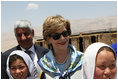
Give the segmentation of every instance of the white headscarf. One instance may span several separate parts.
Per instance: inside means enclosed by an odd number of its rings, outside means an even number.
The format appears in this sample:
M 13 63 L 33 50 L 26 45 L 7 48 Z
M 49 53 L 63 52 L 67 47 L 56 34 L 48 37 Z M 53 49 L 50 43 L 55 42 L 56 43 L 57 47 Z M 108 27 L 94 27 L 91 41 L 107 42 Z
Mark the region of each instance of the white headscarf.
M 98 52 L 98 51 L 101 47 L 106 46 L 110 47 L 110 46 L 104 43 L 98 42 L 96 43 L 94 43 L 89 46 L 86 50 L 83 57 L 83 78 L 86 79 L 93 79 L 94 75 L 95 66 L 96 56 Z
M 30 74 L 31 75 L 26 78 L 29 79 L 33 79 L 38 77 L 38 74 L 35 73 L 37 72 L 33 62 L 28 54 L 27 55 L 24 51 L 16 50 L 14 51 L 8 56 L 7 63 L 7 69 L 6 67 L 7 73 L 10 79 L 14 79 L 13 78 L 10 72 L 9 63 L 10 56 L 16 54 L 22 57 L 24 60 L 29 70 Z

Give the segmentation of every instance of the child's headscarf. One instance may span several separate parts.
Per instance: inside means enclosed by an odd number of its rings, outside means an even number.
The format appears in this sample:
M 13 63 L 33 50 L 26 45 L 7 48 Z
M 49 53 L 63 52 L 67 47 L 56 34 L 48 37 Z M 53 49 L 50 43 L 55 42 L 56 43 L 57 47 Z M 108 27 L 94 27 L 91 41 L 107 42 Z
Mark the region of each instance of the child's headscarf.
M 19 55 L 20 56 L 24 59 L 24 61 L 26 64 L 29 70 L 30 74 L 31 75 L 26 78 L 29 79 L 33 79 L 38 77 L 38 74 L 35 73 L 37 72 L 33 62 L 28 54 L 23 51 L 17 50 L 13 51 L 8 57 L 7 62 L 7 69 L 6 67 L 7 73 L 10 79 L 14 79 L 13 78 L 10 72 L 9 63 L 10 56 L 14 55 L 15 54 Z
M 96 43 L 94 43 L 89 46 L 86 50 L 84 54 L 83 61 L 83 78 L 86 79 L 93 79 L 94 75 L 95 65 L 96 60 L 96 56 L 98 52 L 99 49 L 104 46 L 107 46 L 111 48 L 110 46 L 104 43 L 98 42 Z

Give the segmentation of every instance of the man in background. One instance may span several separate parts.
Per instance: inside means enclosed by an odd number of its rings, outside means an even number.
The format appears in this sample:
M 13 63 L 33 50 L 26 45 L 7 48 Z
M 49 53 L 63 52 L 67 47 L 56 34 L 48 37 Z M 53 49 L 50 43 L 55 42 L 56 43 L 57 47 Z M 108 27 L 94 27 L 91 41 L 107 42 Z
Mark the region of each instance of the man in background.
M 40 75 L 40 68 L 37 64 L 37 60 L 38 60 L 42 57 L 43 57 L 44 54 L 48 52 L 48 49 L 41 47 L 37 45 L 33 44 L 34 30 L 33 30 L 30 22 L 26 20 L 19 20 L 18 22 L 17 20 L 14 26 L 14 31 L 16 39 L 17 39 L 18 45 L 4 52 L 2 56 L 1 57 L 3 58 L 0 58 L 4 61 L 1 61 L 1 75 L 2 73 L 1 78 L 3 79 L 7 79 L 9 78 L 6 71 L 6 62 L 8 57 L 11 52 L 15 50 L 30 51 L 31 53 L 30 55 L 37 69 L 37 70 L 39 73 Z

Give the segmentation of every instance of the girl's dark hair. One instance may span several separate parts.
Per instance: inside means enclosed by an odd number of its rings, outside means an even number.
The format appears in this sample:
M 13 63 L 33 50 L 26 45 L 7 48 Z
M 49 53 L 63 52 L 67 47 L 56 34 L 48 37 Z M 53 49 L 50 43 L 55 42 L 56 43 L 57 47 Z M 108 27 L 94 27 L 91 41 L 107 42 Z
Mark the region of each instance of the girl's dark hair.
M 99 49 L 97 54 L 104 50 L 112 52 L 115 58 L 116 61 L 116 55 L 114 51 L 113 52 L 113 48 L 112 50 L 111 48 L 107 46 L 104 46 Z
M 16 54 L 12 55 L 11 54 L 9 61 L 9 67 L 11 67 L 11 64 L 18 59 L 23 60 L 23 61 L 25 64 L 26 66 L 26 64 L 23 58 L 20 56 Z

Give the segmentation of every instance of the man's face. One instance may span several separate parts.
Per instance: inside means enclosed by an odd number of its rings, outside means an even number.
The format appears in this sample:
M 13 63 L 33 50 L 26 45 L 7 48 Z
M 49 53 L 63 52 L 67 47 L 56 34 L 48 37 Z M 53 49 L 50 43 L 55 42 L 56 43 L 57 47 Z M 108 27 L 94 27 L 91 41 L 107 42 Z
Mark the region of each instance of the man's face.
M 17 28 L 16 31 L 16 35 L 17 41 L 22 48 L 27 49 L 28 49 L 32 46 L 33 42 L 34 31 L 32 29 L 32 31 L 28 28 Z

